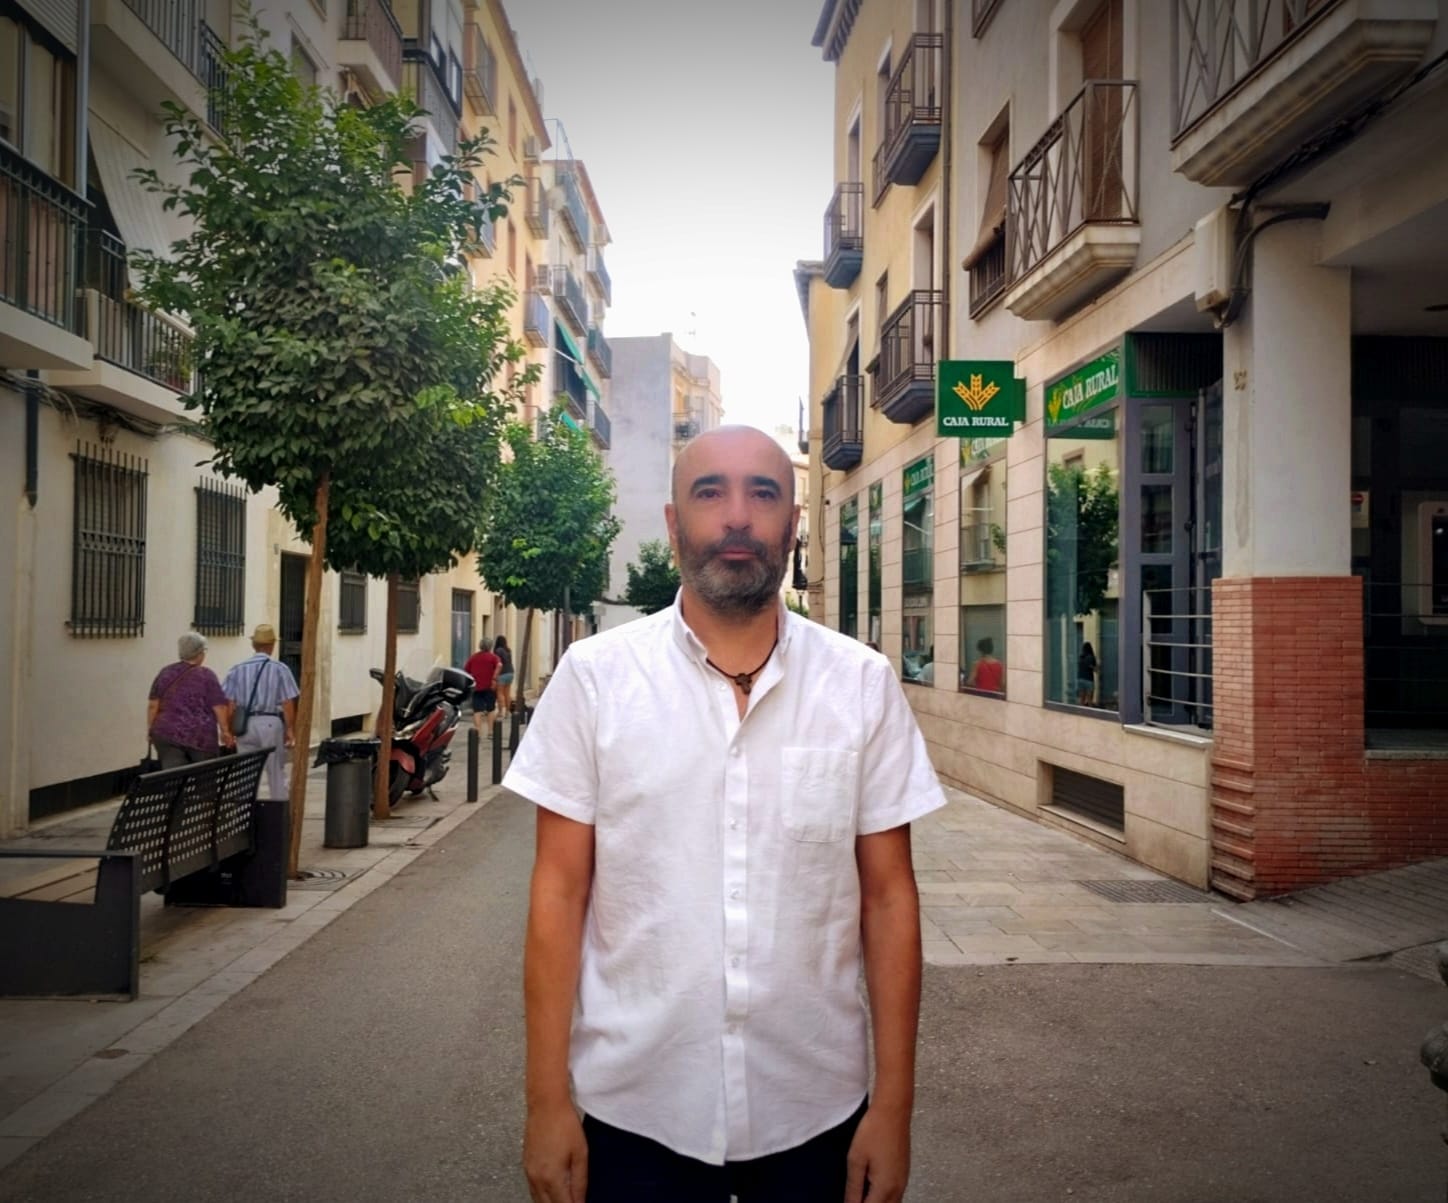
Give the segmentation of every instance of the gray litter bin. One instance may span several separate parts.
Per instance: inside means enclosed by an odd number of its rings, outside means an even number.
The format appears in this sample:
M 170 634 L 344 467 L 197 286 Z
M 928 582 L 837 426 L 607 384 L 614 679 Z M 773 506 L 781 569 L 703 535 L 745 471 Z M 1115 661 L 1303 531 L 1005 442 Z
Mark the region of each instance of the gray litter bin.
M 332 848 L 362 847 L 368 845 L 374 771 L 381 741 L 371 739 L 326 739 L 319 746 L 316 763 L 327 765 L 325 808 L 324 847 Z

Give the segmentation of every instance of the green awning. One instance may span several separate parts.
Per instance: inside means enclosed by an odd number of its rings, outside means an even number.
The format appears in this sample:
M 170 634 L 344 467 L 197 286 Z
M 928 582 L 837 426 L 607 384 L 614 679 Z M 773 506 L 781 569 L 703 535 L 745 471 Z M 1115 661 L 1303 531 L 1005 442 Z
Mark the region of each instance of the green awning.
M 575 431 L 581 432 L 582 429 L 574 418 L 564 409 L 561 414 L 561 418 L 564 424 Z
M 577 344 L 561 324 L 555 323 L 555 328 L 560 340 L 564 343 L 569 353 L 575 360 L 579 371 L 583 372 L 584 354 L 579 348 Z
M 591 377 L 586 371 L 582 371 L 581 374 L 585 385 L 588 390 L 593 396 L 595 400 L 601 401 L 602 397 L 601 390 Z

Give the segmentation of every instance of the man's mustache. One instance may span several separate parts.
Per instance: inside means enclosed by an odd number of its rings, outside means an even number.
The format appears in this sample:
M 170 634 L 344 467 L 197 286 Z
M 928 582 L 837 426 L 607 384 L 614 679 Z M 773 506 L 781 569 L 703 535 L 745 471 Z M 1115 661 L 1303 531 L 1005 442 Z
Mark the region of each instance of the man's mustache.
M 736 533 L 727 536 L 723 539 L 710 545 L 706 550 L 710 558 L 731 551 L 745 550 L 750 552 L 760 559 L 767 558 L 767 546 L 760 541 L 742 533 Z

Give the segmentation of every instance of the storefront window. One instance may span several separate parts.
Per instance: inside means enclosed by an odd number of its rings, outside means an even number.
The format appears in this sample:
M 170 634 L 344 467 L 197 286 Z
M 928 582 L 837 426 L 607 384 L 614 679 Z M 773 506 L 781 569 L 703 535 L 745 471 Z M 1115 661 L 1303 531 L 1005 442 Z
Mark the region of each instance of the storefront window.
M 1003 696 L 1005 688 L 1006 439 L 975 439 L 962 442 L 960 478 L 960 688 Z
M 903 479 L 902 582 L 902 679 L 908 682 L 934 684 L 934 651 L 932 621 L 933 591 L 933 457 L 928 456 L 905 468 Z
M 1093 409 L 1090 415 L 1067 426 L 1048 430 L 1046 445 L 1046 698 L 1050 702 L 1115 711 L 1118 707 L 1120 449 L 1118 442 L 1118 409 L 1114 406 Z
M 868 614 L 867 639 L 879 648 L 881 635 L 882 593 L 882 571 L 881 566 L 883 523 L 883 483 L 878 481 L 870 485 L 868 492 L 868 563 L 867 596 Z
M 839 631 L 853 638 L 858 638 L 857 620 L 858 616 L 858 498 L 852 498 L 840 507 L 839 567 L 840 571 L 840 614 Z

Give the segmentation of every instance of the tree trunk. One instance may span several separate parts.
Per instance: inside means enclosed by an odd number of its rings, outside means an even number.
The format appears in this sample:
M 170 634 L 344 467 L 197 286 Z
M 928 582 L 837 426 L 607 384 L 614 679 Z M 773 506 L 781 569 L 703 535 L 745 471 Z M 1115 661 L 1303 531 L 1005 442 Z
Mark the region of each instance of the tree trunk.
M 397 652 L 399 573 L 390 573 L 387 578 L 385 640 L 382 701 L 378 716 L 376 732 L 380 742 L 374 786 L 373 817 L 380 821 L 390 817 L 389 793 Z
M 536 611 L 531 607 L 525 611 L 523 637 L 519 656 L 515 668 L 515 682 L 514 705 L 520 712 L 524 710 L 525 689 L 534 619 Z
M 319 480 L 315 497 L 316 521 L 312 532 L 305 593 L 301 664 L 290 794 L 291 824 L 288 864 L 289 877 L 299 879 L 299 858 L 310 756 L 323 567 L 325 558 L 330 486 L 330 471 L 324 471 Z

